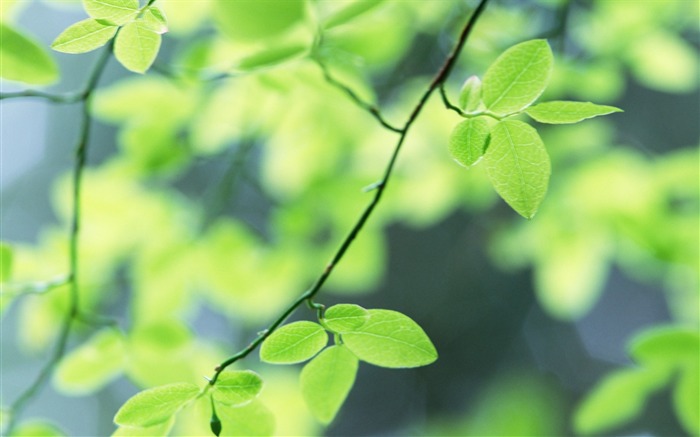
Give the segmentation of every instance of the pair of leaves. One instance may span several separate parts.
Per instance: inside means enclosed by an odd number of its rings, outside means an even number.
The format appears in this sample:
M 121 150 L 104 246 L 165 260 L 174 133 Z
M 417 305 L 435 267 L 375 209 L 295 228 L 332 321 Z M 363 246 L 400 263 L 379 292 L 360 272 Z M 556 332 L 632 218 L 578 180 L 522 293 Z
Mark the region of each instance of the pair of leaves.
M 537 131 L 526 123 L 506 118 L 524 112 L 538 122 L 554 124 L 576 123 L 585 119 L 620 111 L 616 108 L 583 102 L 552 101 L 531 106 L 546 88 L 553 68 L 553 55 L 546 40 L 533 40 L 516 45 L 507 50 L 489 67 L 482 82 L 474 75 L 466 81 L 460 93 L 459 102 L 469 118 L 457 125 L 450 136 L 449 150 L 454 159 L 463 166 L 469 167 L 476 164 L 483 158 L 490 179 L 496 191 L 513 209 L 526 218 L 533 218 L 547 190 L 551 168 L 549 156 Z
M 144 9 L 140 9 L 138 0 L 83 0 L 83 5 L 90 18 L 81 21 L 70 26 L 57 37 L 52 44 L 53 49 L 61 52 L 75 54 L 88 52 L 103 46 L 116 36 L 114 47 L 115 58 L 126 68 L 137 73 L 144 73 L 152 64 L 159 50 L 161 42 L 161 34 L 167 32 L 167 24 L 163 13 L 156 6 L 149 6 Z
M 329 308 L 321 321 L 323 325 L 308 321 L 293 322 L 282 327 L 268 337 L 261 347 L 260 356 L 263 361 L 278 364 L 289 364 L 301 362 L 314 358 L 302 370 L 300 378 L 302 394 L 308 407 L 317 419 L 323 423 L 331 422 L 342 405 L 353 385 L 360 360 L 382 367 L 395 368 L 411 368 L 429 364 L 437 359 L 437 352 L 422 328 L 407 316 L 394 311 L 378 309 L 368 310 L 356 305 L 340 304 Z M 324 349 L 328 343 L 327 330 L 340 337 L 343 342 Z

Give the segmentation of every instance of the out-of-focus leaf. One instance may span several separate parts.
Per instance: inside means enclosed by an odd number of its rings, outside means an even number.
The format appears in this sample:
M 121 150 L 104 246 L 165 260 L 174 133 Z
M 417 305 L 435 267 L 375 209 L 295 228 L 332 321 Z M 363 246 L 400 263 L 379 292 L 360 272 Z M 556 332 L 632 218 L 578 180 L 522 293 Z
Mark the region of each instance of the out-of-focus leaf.
M 700 435 L 700 364 L 698 361 L 700 358 L 696 354 L 696 362 L 684 365 L 682 368 L 673 392 L 673 399 L 675 412 L 681 424 L 688 433 L 695 436 Z
M 273 434 L 275 429 L 275 418 L 268 408 L 259 401 L 255 400 L 245 405 L 233 407 L 231 406 L 219 406 L 216 410 L 222 424 L 222 431 L 221 436 L 238 436 L 242 437 L 257 436 L 269 436 Z
M 304 20 L 306 13 L 306 0 L 238 0 L 236 1 L 218 1 L 214 3 L 214 17 L 220 29 L 233 40 L 244 40 L 248 41 L 277 36 Z
M 284 45 L 273 47 L 246 57 L 239 61 L 236 67 L 241 70 L 249 70 L 273 66 L 301 56 L 308 50 L 305 44 L 293 44 L 291 45 Z
M 29 421 L 20 424 L 11 434 L 12 437 L 59 437 L 68 435 L 53 425 L 49 423 L 41 421 Z
M 172 418 L 162 423 L 146 427 L 141 427 L 119 426 L 113 435 L 114 437 L 118 436 L 127 437 L 154 437 L 167 436 L 175 423 L 175 417 Z
M 324 29 L 329 29 L 344 24 L 369 11 L 380 5 L 385 0 L 359 0 L 353 2 L 348 5 L 343 7 L 335 12 L 326 19 L 324 20 L 323 25 Z
M 0 70 L 0 78 L 37 85 L 47 85 L 58 79 L 59 75 L 58 67 L 55 61 L 47 51 L 37 41 L 23 34 L 4 23 L 0 23 L 0 37 L 2 41 L 0 48 L 0 62 L 3 66 Z
M 632 339 L 629 345 L 629 351 L 631 356 L 639 363 L 645 365 L 652 365 L 662 363 L 669 365 L 695 360 L 700 356 L 700 336 L 697 331 L 691 328 L 672 326 L 664 326 L 647 330 Z
M 142 20 L 142 22 L 155 32 L 161 34 L 167 32 L 168 28 L 167 25 L 167 21 L 162 11 L 157 7 L 151 5 L 144 13 Z
M 107 43 L 116 34 L 118 27 L 114 25 L 106 25 L 94 19 L 90 18 L 72 25 L 62 32 L 53 42 L 51 47 L 59 52 L 77 54 L 91 51 L 100 47 Z
M 0 283 L 6 282 L 10 280 L 12 271 L 13 259 L 13 255 L 11 247 L 7 244 L 0 242 Z

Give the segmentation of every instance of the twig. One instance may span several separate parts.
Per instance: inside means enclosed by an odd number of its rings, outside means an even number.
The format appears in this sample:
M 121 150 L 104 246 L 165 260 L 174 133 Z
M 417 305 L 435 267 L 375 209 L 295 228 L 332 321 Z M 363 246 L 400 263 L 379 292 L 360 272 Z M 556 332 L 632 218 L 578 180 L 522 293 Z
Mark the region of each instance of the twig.
M 396 130 L 392 127 L 384 126 L 401 134 L 385 170 L 383 177 L 376 185 L 373 197 L 341 244 L 330 262 L 312 286 L 287 307 L 280 316 L 276 319 L 246 347 L 217 366 L 214 375 L 209 380 L 209 384 L 205 389 L 214 385 L 221 372 L 236 361 L 245 357 L 253 351 L 268 337 L 301 305 L 306 301 L 310 303 L 319 291 L 361 230 L 379 202 L 391 176 L 395 163 L 408 132 L 427 102 L 432 93 L 447 79 L 471 31 L 489 0 L 481 0 L 479 4 L 462 30 L 457 43 L 406 120 L 403 128 Z

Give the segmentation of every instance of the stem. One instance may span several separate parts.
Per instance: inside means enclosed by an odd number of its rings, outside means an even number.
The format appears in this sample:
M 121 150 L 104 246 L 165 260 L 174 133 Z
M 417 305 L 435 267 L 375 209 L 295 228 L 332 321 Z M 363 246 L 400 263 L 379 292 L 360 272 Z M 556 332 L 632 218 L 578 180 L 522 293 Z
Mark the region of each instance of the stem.
M 300 306 L 306 301 L 312 303 L 314 298 L 344 255 L 367 221 L 378 204 L 392 174 L 398 156 L 408 132 L 427 102 L 432 93 L 448 78 L 467 39 L 489 0 L 481 0 L 479 4 L 464 27 L 454 48 L 440 68 L 408 117 L 402 129 L 395 130 L 390 127 L 386 128 L 401 133 L 381 180 L 375 184 L 374 196 L 359 217 L 357 221 L 340 245 L 332 259 L 311 287 L 308 289 L 287 307 L 280 316 L 276 319 L 246 347 L 217 366 L 208 386 L 204 390 L 215 384 L 220 373 L 230 365 L 239 360 L 244 358 L 254 350 L 268 337 Z
M 81 206 L 80 199 L 82 176 L 86 161 L 90 129 L 89 100 L 105 68 L 112 50 L 112 44 L 100 55 L 88 79 L 85 90 L 79 94 L 82 103 L 81 120 L 81 127 L 75 151 L 75 163 L 73 171 L 73 204 L 69 243 L 69 271 L 68 276 L 70 285 L 68 309 L 63 320 L 53 352 L 35 380 L 9 407 L 10 417 L 5 433 L 11 435 L 18 418 L 31 400 L 36 396 L 46 383 L 55 367 L 63 356 L 65 352 L 73 323 L 79 317 L 79 294 L 78 277 L 79 269 L 78 254 Z

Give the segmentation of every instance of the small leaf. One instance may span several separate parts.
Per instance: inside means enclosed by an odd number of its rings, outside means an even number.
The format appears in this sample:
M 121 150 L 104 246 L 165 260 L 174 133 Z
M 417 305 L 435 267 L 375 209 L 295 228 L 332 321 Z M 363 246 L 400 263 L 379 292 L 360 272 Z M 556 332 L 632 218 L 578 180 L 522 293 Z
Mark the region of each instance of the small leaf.
M 165 33 L 168 29 L 167 25 L 167 21 L 162 11 L 158 7 L 152 6 L 147 8 L 142 17 L 142 22 L 148 27 L 155 32 L 161 34 Z
M 516 120 L 502 120 L 492 129 L 490 142 L 484 157 L 489 178 L 500 196 L 517 212 L 528 219 L 534 216 L 547 190 L 548 183 L 551 170 L 549 156 L 536 130 L 527 124 Z
M 350 304 L 338 304 L 327 309 L 324 315 L 324 322 L 332 331 L 339 333 L 343 333 L 355 330 L 363 325 L 370 317 L 369 312 L 358 305 Z
M 429 364 L 435 361 L 438 355 L 433 344 L 420 326 L 406 315 L 390 310 L 375 309 L 370 311 L 370 320 L 358 329 L 342 335 L 343 342 L 359 359 L 378 366 L 392 368 L 408 368 L 417 367 Z
M 302 396 L 313 415 L 322 423 L 327 424 L 332 421 L 341 407 L 354 384 L 358 366 L 358 358 L 343 346 L 335 345 L 323 351 L 303 368 L 300 378 Z
M 482 86 L 482 96 L 485 106 L 494 113 L 503 115 L 515 113 L 527 107 L 541 95 L 549 81 L 553 66 L 553 56 L 547 40 L 539 39 L 520 43 L 510 48 L 497 58 L 484 75 Z
M 155 32 L 141 22 L 132 22 L 121 28 L 115 40 L 114 52 L 117 59 L 124 67 L 131 71 L 139 73 L 144 73 L 150 68 L 158 53 L 161 42 L 161 35 Z
M 0 283 L 8 282 L 10 280 L 11 276 L 13 260 L 12 248 L 8 245 L 0 242 Z
M 291 44 L 289 45 L 282 45 L 267 49 L 244 58 L 237 63 L 237 68 L 241 70 L 249 70 L 272 66 L 300 56 L 308 51 L 306 45 L 302 44 Z
M 214 390 L 212 394 L 214 400 L 222 404 L 229 405 L 240 405 L 248 402 L 255 398 L 260 392 L 263 385 L 263 381 L 257 373 L 249 370 L 243 371 L 225 371 L 220 374 L 214 386 Z
M 38 85 L 45 85 L 54 82 L 59 76 L 58 66 L 52 57 L 39 43 L 4 23 L 0 22 L 0 57 L 0 77 L 4 79 Z
M 304 20 L 307 14 L 306 0 L 237 0 L 235 1 L 219 1 L 213 2 L 214 11 L 213 15 L 221 31 L 235 41 L 251 41 L 278 36 L 282 34 Z
M 114 419 L 115 424 L 122 426 L 135 427 L 150 427 L 167 421 L 177 413 L 184 405 L 197 396 L 199 389 L 196 385 L 189 383 L 174 383 L 145 390 L 138 393 L 126 401 L 117 412 Z
M 51 46 L 55 50 L 60 52 L 73 54 L 89 52 L 104 45 L 116 34 L 118 27 L 113 25 L 105 25 L 94 19 L 90 18 L 85 20 L 75 23 L 63 31 L 54 41 Z
M 322 326 L 316 323 L 308 321 L 299 321 L 283 326 L 270 335 L 263 343 L 260 352 L 261 360 L 269 363 L 282 364 L 288 364 L 302 362 L 311 358 L 324 348 L 328 342 L 328 335 Z
M 482 84 L 478 76 L 473 75 L 466 80 L 460 92 L 459 100 L 459 104 L 462 109 L 468 112 L 475 111 L 481 102 Z
M 557 124 L 567 124 L 576 123 L 586 119 L 617 112 L 624 112 L 620 109 L 612 106 L 598 105 L 588 102 L 560 101 L 552 101 L 538 104 L 527 108 L 525 112 L 535 120 L 542 123 Z
M 275 425 L 275 418 L 272 412 L 257 399 L 249 403 L 239 407 L 223 406 L 217 407 L 217 414 L 221 422 L 222 426 L 221 436 L 270 436 L 274 433 Z
M 456 125 L 449 138 L 449 144 L 448 149 L 450 154 L 456 162 L 466 167 L 470 167 L 480 160 L 484 153 L 489 139 L 490 127 L 487 121 L 482 117 L 475 117 L 461 122 Z
M 700 368 L 696 357 L 696 362 L 684 366 L 676 383 L 673 392 L 673 397 L 674 409 L 681 424 L 690 435 L 700 435 Z
M 153 437 L 168 436 L 175 422 L 174 417 L 162 423 L 147 427 L 141 427 L 119 426 L 116 431 L 112 435 L 112 437 L 120 436 L 125 437 Z
M 139 10 L 139 0 L 83 0 L 83 7 L 90 17 L 97 19 L 105 20 L 116 25 L 123 25 L 135 18 Z
M 361 15 L 369 11 L 382 3 L 385 0 L 358 0 L 338 10 L 326 19 L 323 24 L 323 28 L 326 30 L 348 22 Z
M 675 326 L 663 326 L 649 329 L 634 337 L 631 341 L 628 348 L 630 354 L 638 363 L 648 365 L 652 364 L 665 363 L 669 366 L 674 366 L 682 362 L 696 360 L 700 353 L 700 336 L 694 329 Z

